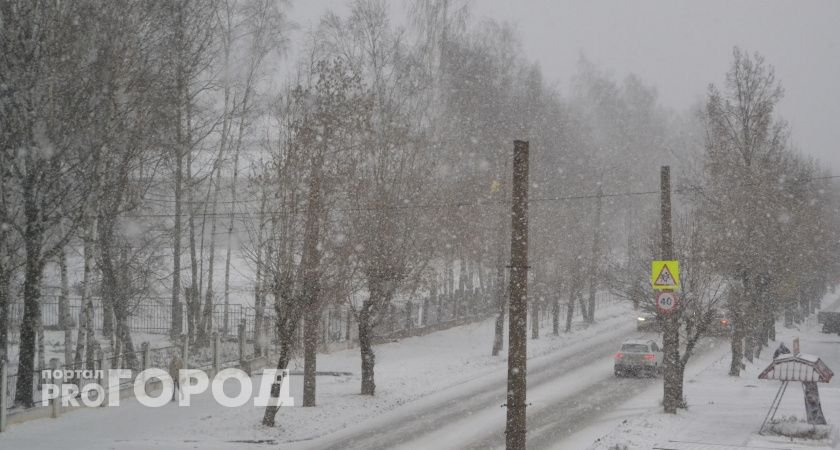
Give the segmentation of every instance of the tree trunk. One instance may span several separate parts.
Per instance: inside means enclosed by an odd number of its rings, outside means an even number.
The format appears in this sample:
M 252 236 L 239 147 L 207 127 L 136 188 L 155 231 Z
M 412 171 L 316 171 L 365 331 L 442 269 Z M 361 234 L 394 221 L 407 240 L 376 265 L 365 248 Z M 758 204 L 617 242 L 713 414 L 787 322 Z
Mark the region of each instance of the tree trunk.
M 743 351 L 743 340 L 742 325 L 740 320 L 733 320 L 733 329 L 730 341 L 731 347 L 731 360 L 729 374 L 731 376 L 739 376 L 742 367 Z
M 10 286 L 11 272 L 0 262 L 0 361 L 8 361 L 8 337 L 9 323 L 10 297 L 9 292 Z
M 213 199 L 211 209 L 211 225 L 209 257 L 207 277 L 208 277 L 205 295 L 204 309 L 201 328 L 199 330 L 199 335 L 198 340 L 204 345 L 208 344 L 212 335 L 213 323 L 213 309 L 214 305 L 213 301 L 214 293 L 213 286 L 215 263 L 216 234 L 217 226 L 216 215 L 218 200 L 221 189 L 221 161 L 222 155 L 220 151 L 219 160 L 217 166 Z
M 634 292 L 635 278 L 633 269 L 632 269 L 635 258 L 635 247 L 633 243 L 636 237 L 633 233 L 633 220 L 631 214 L 633 210 L 632 201 L 628 198 L 625 203 L 626 207 L 625 224 L 626 242 L 626 268 L 625 266 L 626 277 L 628 284 L 627 288 L 628 292 Z M 631 293 L 631 300 L 633 304 L 633 309 L 638 311 L 640 301 L 639 296 Z
M 254 342 L 255 356 L 262 356 L 262 342 L 260 342 L 260 331 L 263 327 L 264 297 L 262 290 L 263 264 L 262 259 L 263 251 L 262 246 L 256 249 L 257 257 L 255 272 L 254 297 L 255 310 L 254 327 Z M 228 305 L 225 303 L 225 308 L 223 334 L 225 334 L 227 329 L 227 311 Z M 262 239 L 262 233 L 259 238 Z
M 579 302 L 579 306 L 581 310 L 581 315 L 584 320 L 588 322 L 589 313 L 588 311 L 587 304 L 583 297 L 583 287 L 576 292 Z
M 769 319 L 768 317 L 768 338 L 773 341 L 775 342 L 776 340 L 776 335 L 775 320 L 771 312 Z
M 61 293 L 59 299 L 60 328 L 64 331 L 64 363 L 67 365 L 71 364 L 73 357 L 73 350 L 72 331 L 74 326 L 69 303 L 69 282 L 67 270 L 67 257 L 66 252 L 62 246 L 59 255 L 59 263 L 60 273 Z
M 505 312 L 506 303 L 505 298 L 504 279 L 505 277 L 503 264 L 499 264 L 497 269 L 496 282 L 496 301 L 497 313 L 494 332 L 494 341 L 492 351 L 492 356 L 497 356 L 503 347 Z
M 190 343 L 194 343 L 199 325 L 200 301 L 200 295 L 198 283 L 199 271 L 199 264 L 197 254 L 197 247 L 195 225 L 195 208 L 193 191 L 194 189 L 191 172 L 192 160 L 191 153 L 187 153 L 187 175 L 186 180 L 188 195 L 188 226 L 191 274 L 191 280 L 189 290 L 187 297 L 188 307 L 188 338 Z
M 112 339 L 114 334 L 114 315 L 113 306 L 110 302 L 102 301 L 101 304 L 103 311 L 103 321 L 102 336 L 106 339 Z
M 20 348 L 18 358 L 18 374 L 16 382 L 15 403 L 31 408 L 34 404 L 33 397 L 34 370 L 36 345 L 36 337 L 41 316 L 40 305 L 40 288 L 43 271 L 43 263 L 40 258 L 40 249 L 35 242 L 40 242 L 40 235 L 37 241 L 27 240 L 26 244 L 27 250 L 23 289 L 24 311 L 22 321 L 20 325 Z
M 743 340 L 744 356 L 749 363 L 753 363 L 754 358 L 753 337 L 753 332 L 752 327 L 747 327 L 747 331 L 745 335 Z
M 81 309 L 79 316 L 79 321 L 77 337 L 77 345 L 74 363 L 77 369 L 82 368 L 82 363 L 87 361 L 89 353 L 92 352 L 93 341 L 95 338 L 93 318 L 93 310 L 94 306 L 91 296 L 91 287 L 92 281 L 91 276 L 93 268 L 94 236 L 95 225 L 89 218 L 84 225 L 83 236 L 83 278 L 82 282 Z
M 9 237 L 5 227 L 0 226 L 0 362 L 8 362 L 8 340 L 10 304 L 11 300 L 10 290 L 11 284 L 11 264 L 9 250 L 7 246 Z
M 304 374 L 303 397 L 303 407 L 312 407 L 316 405 L 316 375 L 318 332 L 318 327 L 320 315 L 318 310 L 310 305 L 305 314 L 304 319 L 304 335 L 303 339 L 304 357 Z
M 316 155 L 313 159 L 310 180 L 310 186 L 304 235 L 304 254 L 301 260 L 301 269 L 303 273 L 303 282 L 304 332 L 304 406 L 315 406 L 316 382 L 316 367 L 318 336 L 318 326 L 320 319 L 320 252 L 319 248 L 320 238 L 320 225 L 322 193 L 321 188 L 321 170 L 323 162 L 323 155 Z
M 98 233 L 100 254 L 99 264 L 102 275 L 102 305 L 109 305 L 113 312 L 116 325 L 114 329 L 116 340 L 126 357 L 126 366 L 133 369 L 139 366 L 130 332 L 129 325 L 129 300 L 127 296 L 127 287 L 116 266 L 113 245 L 114 219 L 100 216 Z M 122 271 L 128 270 L 128 264 L 127 247 L 122 247 L 120 258 Z
M 676 382 L 674 388 L 674 394 L 678 401 L 677 407 L 683 409 L 687 408 L 687 404 L 685 400 L 684 391 L 684 375 L 686 363 L 684 361 L 680 361 L 676 367 L 677 373 L 677 377 Z
M 36 372 L 35 377 L 38 378 L 38 373 L 42 370 L 46 368 L 45 347 L 45 338 L 43 320 L 43 316 L 40 316 L 38 321 L 37 330 L 37 338 L 38 372 Z
M 466 315 L 467 301 L 467 265 L 465 252 L 462 244 L 460 253 L 459 270 L 458 293 L 455 305 L 455 318 Z
M 234 169 L 231 187 L 231 199 L 230 214 L 227 233 L 226 244 L 225 274 L 224 277 L 224 313 L 223 317 L 224 323 L 222 329 L 225 336 L 228 332 L 229 308 L 230 302 L 229 298 L 230 288 L 230 270 L 232 254 L 232 238 L 234 227 L 234 211 L 236 204 L 237 191 L 236 186 L 238 175 L 238 167 L 239 153 L 237 145 L 237 150 L 234 155 Z
M 532 303 L 531 310 L 531 323 L 532 339 L 539 339 L 540 325 L 540 298 L 539 294 L 532 297 L 531 302 Z
M 593 225 L 593 240 L 588 273 L 589 293 L 587 313 L 585 317 L 586 322 L 593 323 L 595 319 L 595 309 L 596 293 L 599 276 L 599 258 L 601 239 L 601 223 L 602 201 L 602 188 L 599 184 L 595 218 Z
M 276 368 L 279 370 L 285 370 L 288 366 L 289 361 L 292 351 L 291 345 L 292 343 L 290 338 L 294 335 L 295 321 L 289 321 L 292 323 L 291 328 L 286 330 L 289 334 L 284 333 L 280 340 L 280 351 Z M 262 422 L 263 426 L 275 427 L 275 418 L 280 406 L 268 405 L 266 409 Z M 271 398 L 279 398 L 282 385 L 279 379 L 274 381 L 271 390 Z M 284 326 L 278 325 L 282 328 Z
M 444 298 L 445 294 L 442 292 L 438 292 L 436 282 L 433 282 L 432 289 L 432 298 L 436 305 L 436 323 L 441 323 L 443 320 L 444 304 L 443 306 Z M 444 284 L 444 291 L 445 289 L 445 282 Z
M 730 339 L 731 349 L 731 358 L 729 376 L 739 376 L 743 365 L 742 361 L 744 353 L 743 345 L 744 331 L 743 315 L 740 304 L 743 298 L 735 298 L 730 305 L 732 332 Z M 741 293 L 738 297 L 743 297 L 745 293 Z M 744 285 L 747 285 L 745 281 Z
M 44 230 L 34 192 L 34 180 L 27 178 L 24 187 L 23 197 L 24 201 L 24 216 L 26 223 L 26 228 L 23 236 L 25 255 L 23 296 L 24 308 L 22 322 L 20 326 L 20 339 L 18 359 L 18 373 L 16 385 L 15 403 L 29 407 L 33 406 L 33 390 L 36 336 L 41 317 L 40 304 L 40 290 L 44 267 L 41 244 L 44 234 Z
M 569 292 L 569 298 L 567 306 L 566 316 L 565 333 L 569 333 L 572 327 L 576 296 L 578 296 L 576 282 L 574 278 L 572 281 L 572 287 Z
M 177 127 L 178 133 L 179 148 L 177 150 L 175 176 L 175 200 L 173 222 L 174 220 L 173 233 L 173 276 L 171 292 L 171 312 L 170 339 L 174 341 L 179 338 L 182 332 L 183 313 L 180 300 L 181 284 L 181 252 L 182 230 L 181 222 L 182 208 L 183 157 L 180 145 L 180 123 Z
M 57 262 L 59 270 L 60 290 L 58 300 L 58 328 L 64 330 L 69 322 L 69 282 L 67 278 L 67 258 L 65 249 L 61 248 L 58 253 L 57 258 Z
M 455 259 L 454 250 L 454 246 L 450 254 L 450 258 L 447 261 L 445 270 L 446 272 L 446 288 L 447 286 L 446 295 L 446 300 L 450 302 L 453 309 L 453 318 L 455 318 L 455 313 L 457 310 L 457 300 L 455 291 L 454 276 L 454 263 Z
M 560 332 L 560 292 L 556 292 L 552 297 L 552 331 L 554 336 L 559 336 Z
M 371 319 L 369 311 L 369 305 L 364 305 L 359 315 L 358 327 L 359 331 L 359 346 L 360 350 L 362 379 L 361 384 L 361 394 L 373 396 L 375 392 L 374 372 L 375 360 L 375 356 L 372 344 L 372 328 Z

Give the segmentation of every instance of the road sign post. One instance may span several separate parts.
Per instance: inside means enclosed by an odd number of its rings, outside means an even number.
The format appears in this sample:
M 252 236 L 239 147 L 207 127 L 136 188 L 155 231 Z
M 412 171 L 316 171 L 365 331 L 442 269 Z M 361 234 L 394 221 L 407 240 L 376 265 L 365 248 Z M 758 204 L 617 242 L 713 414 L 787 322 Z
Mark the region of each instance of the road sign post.
M 658 260 L 656 261 L 652 261 L 651 269 L 651 281 L 653 289 L 662 290 L 675 290 L 680 288 L 679 267 L 679 262 L 675 260 Z
M 656 307 L 661 313 L 668 314 L 676 310 L 677 308 L 677 299 L 676 294 L 672 291 L 668 291 L 664 290 L 657 293 L 656 300 Z

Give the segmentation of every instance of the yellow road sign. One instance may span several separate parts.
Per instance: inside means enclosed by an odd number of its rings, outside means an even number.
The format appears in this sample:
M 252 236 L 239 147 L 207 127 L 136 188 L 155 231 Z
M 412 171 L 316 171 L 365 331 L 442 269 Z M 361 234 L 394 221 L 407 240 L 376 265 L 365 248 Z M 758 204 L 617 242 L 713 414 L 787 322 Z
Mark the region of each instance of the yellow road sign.
M 679 265 L 678 261 L 674 260 L 672 261 L 652 261 L 651 281 L 653 289 L 666 289 L 670 290 L 679 289 L 680 285 L 679 270 Z

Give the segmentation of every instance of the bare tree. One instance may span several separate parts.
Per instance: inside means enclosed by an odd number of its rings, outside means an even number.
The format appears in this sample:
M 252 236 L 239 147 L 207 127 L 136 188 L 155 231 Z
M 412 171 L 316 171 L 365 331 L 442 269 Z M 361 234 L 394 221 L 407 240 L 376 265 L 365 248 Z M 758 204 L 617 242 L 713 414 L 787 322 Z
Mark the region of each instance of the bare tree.
M 759 251 L 770 239 L 764 221 L 770 205 L 763 197 L 771 180 L 765 177 L 766 172 L 783 150 L 787 140 L 786 124 L 774 118 L 774 109 L 784 92 L 776 81 L 773 68 L 767 65 L 760 55 L 750 56 L 735 48 L 731 67 L 726 77 L 725 91 L 710 86 L 705 115 L 708 186 L 705 198 L 708 202 L 704 212 L 716 226 L 714 234 L 719 239 L 715 246 L 718 252 L 721 271 L 739 284 L 740 300 L 733 296 L 729 304 L 730 316 L 733 325 L 730 375 L 736 376 L 740 373 L 744 353 L 743 340 L 749 333 L 750 311 L 755 311 L 760 301 L 763 273 L 767 272 L 767 259 Z M 736 207 L 742 212 L 734 217 L 727 213 L 731 207 Z
M 227 3 L 225 8 L 237 11 L 245 17 L 237 26 L 230 26 L 224 29 L 244 30 L 241 34 L 248 38 L 243 44 L 247 51 L 247 56 L 244 73 L 239 75 L 240 81 L 237 86 L 241 92 L 241 102 L 239 106 L 236 140 L 232 143 L 233 163 L 232 176 L 230 186 L 230 212 L 227 231 L 224 288 L 224 300 L 223 331 L 227 333 L 230 298 L 230 270 L 232 254 L 232 240 L 234 227 L 235 209 L 237 202 L 237 184 L 239 177 L 240 153 L 243 146 L 243 140 L 254 117 L 253 98 L 268 58 L 272 52 L 280 53 L 286 49 L 286 32 L 292 25 L 287 22 L 284 8 L 286 3 L 267 0 L 256 0 L 233 4 Z M 257 292 L 255 306 L 259 309 L 263 308 L 264 298 Z M 229 34 L 228 40 L 233 40 L 233 36 Z M 226 58 L 226 65 L 232 62 Z
M 23 295 L 24 303 L 16 396 L 15 401 L 28 406 L 33 404 L 35 336 L 40 320 L 40 286 L 45 264 L 69 242 L 80 222 L 82 206 L 91 190 L 91 175 L 85 171 L 93 166 L 101 148 L 90 133 L 103 105 L 100 98 L 91 99 L 88 93 L 97 91 L 92 77 L 87 76 L 99 63 L 84 57 L 90 50 L 86 44 L 95 42 L 94 25 L 100 18 L 89 13 L 97 7 L 87 2 L 57 5 L 46 1 L 31 2 L 4 2 L 0 7 L 0 20 L 4 25 L 0 39 L 0 82 L 4 87 L 0 104 L 0 126 L 3 130 L 0 155 L 10 186 L 21 205 L 21 211 L 9 225 L 22 239 L 25 258 Z
M 186 202 L 190 237 L 191 283 L 185 299 L 190 333 L 195 333 L 196 305 L 199 301 L 197 280 L 198 266 L 195 251 L 194 220 L 195 210 L 192 161 L 193 155 L 206 132 L 201 132 L 201 125 L 194 116 L 198 103 L 208 84 L 208 80 L 202 76 L 210 64 L 212 44 L 215 30 L 215 2 L 199 2 L 195 0 L 171 1 L 167 4 L 168 15 L 163 23 L 170 27 L 164 53 L 164 60 L 169 68 L 166 79 L 170 93 L 167 104 L 170 117 L 168 130 L 170 150 L 169 161 L 173 171 L 174 197 L 173 238 L 173 266 L 171 314 L 172 321 L 171 334 L 173 338 L 181 334 L 183 316 L 180 298 L 182 288 L 181 273 L 183 209 Z

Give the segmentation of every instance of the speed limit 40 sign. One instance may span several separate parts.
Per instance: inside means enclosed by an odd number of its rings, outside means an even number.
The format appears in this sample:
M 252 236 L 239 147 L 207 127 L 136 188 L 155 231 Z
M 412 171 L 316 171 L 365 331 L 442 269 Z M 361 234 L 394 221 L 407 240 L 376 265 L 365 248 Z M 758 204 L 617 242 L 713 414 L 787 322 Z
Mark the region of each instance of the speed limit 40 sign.
M 669 313 L 675 311 L 677 307 L 677 299 L 676 294 L 672 291 L 658 291 L 656 298 L 656 306 L 659 311 L 663 313 Z

